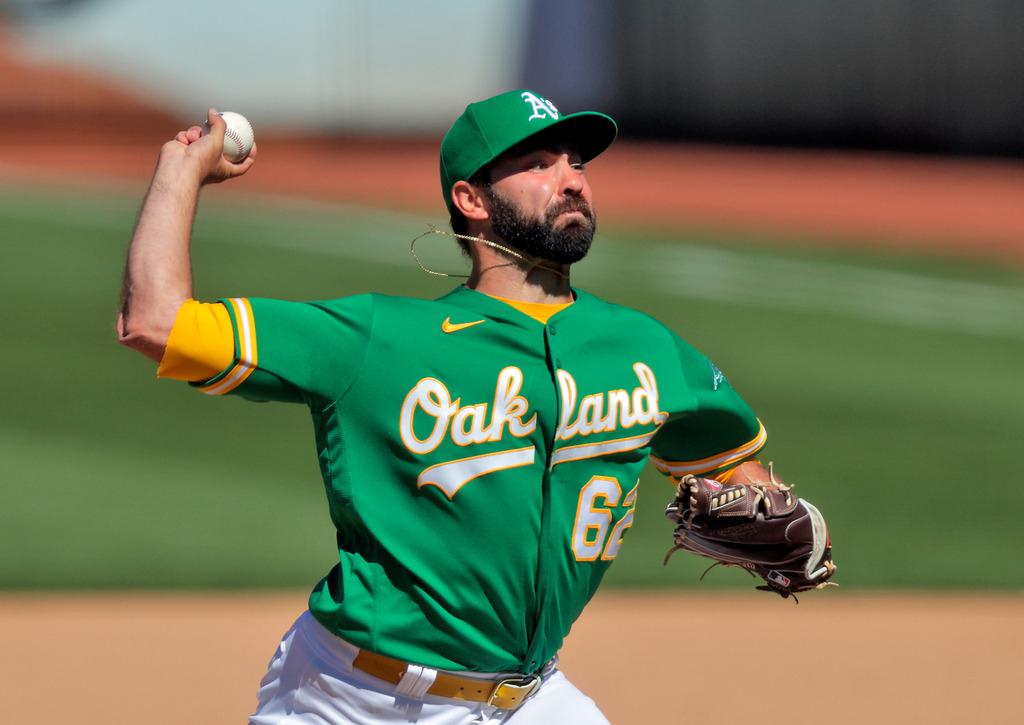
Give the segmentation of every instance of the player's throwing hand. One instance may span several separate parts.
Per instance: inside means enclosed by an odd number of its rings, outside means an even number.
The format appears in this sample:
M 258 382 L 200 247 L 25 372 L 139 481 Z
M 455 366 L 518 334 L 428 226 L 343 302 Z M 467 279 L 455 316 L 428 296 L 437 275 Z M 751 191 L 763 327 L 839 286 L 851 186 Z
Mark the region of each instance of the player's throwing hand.
M 223 155 L 226 126 L 225 119 L 212 107 L 208 112 L 208 119 L 205 126 L 193 126 L 176 134 L 175 139 L 164 144 L 161 153 L 161 161 L 180 160 L 195 164 L 200 176 L 202 184 L 217 183 L 242 175 L 255 163 L 256 149 L 254 144 L 246 159 L 234 164 Z

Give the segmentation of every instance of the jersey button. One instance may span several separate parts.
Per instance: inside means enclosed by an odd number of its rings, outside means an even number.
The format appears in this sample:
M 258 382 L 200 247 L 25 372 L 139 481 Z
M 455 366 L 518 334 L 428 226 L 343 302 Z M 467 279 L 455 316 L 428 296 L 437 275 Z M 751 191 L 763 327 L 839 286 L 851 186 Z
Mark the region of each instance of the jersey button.
M 548 331 L 550 335 L 554 335 L 557 334 L 557 329 L 555 325 L 549 323 L 548 326 Z

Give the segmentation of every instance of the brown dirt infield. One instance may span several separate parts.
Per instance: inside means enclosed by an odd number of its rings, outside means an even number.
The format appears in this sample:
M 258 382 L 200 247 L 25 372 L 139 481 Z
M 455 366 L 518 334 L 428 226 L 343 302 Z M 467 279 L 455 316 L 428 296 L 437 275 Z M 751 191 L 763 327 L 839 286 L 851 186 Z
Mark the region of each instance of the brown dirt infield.
M 604 592 L 598 596 L 575 627 L 562 654 L 563 669 L 617 724 L 724 723 L 856 725 L 925 722 L 931 725 L 1020 722 L 1015 693 L 1024 641 L 1024 597 L 985 595 L 859 595 L 834 590 L 807 594 L 798 606 L 760 593 L 738 594 Z M 304 593 L 275 594 L 96 594 L 6 595 L 0 599 L 0 634 L 7 649 L 0 666 L 6 697 L 4 721 L 19 723 L 144 723 L 148 725 L 241 723 L 254 705 L 256 687 L 277 640 L 304 605 Z

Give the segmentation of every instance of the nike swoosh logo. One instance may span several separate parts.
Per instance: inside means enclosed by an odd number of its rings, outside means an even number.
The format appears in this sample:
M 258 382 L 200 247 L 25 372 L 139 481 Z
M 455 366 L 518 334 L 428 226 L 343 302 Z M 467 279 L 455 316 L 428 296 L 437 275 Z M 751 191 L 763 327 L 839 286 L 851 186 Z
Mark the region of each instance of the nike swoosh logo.
M 463 323 L 452 323 L 450 317 L 446 317 L 442 324 L 441 328 L 444 333 L 451 333 L 455 332 L 484 323 L 486 320 L 480 320 Z

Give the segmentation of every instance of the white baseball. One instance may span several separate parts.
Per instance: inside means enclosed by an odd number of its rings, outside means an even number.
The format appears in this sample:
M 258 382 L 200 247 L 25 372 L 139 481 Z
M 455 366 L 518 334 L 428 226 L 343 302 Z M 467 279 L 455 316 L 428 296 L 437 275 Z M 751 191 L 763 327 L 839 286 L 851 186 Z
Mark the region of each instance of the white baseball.
M 229 111 L 218 113 L 224 120 L 227 127 L 225 133 L 223 154 L 230 162 L 239 163 L 247 158 L 254 144 L 254 132 L 251 124 L 244 116 L 238 113 Z

